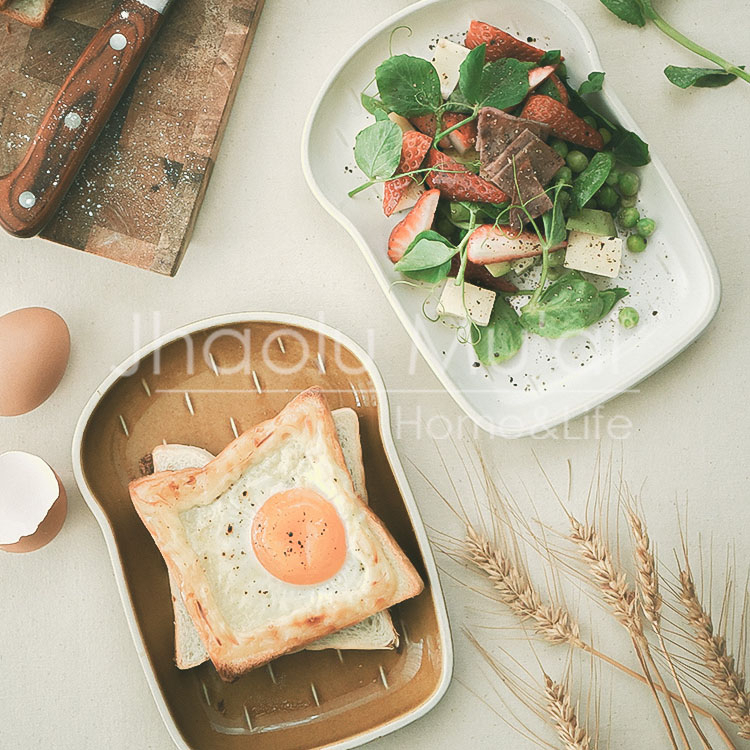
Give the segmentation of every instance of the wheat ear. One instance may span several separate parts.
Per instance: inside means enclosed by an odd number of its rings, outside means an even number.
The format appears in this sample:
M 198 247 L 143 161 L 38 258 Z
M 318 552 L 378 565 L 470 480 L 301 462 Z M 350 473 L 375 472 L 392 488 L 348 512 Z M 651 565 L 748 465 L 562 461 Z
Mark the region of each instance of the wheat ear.
M 734 658 L 728 651 L 725 637 L 715 633 L 711 616 L 704 608 L 697 593 L 692 574 L 688 568 L 680 571 L 679 577 L 681 586 L 680 599 L 686 611 L 686 618 L 692 629 L 695 641 L 701 649 L 704 662 L 711 677 L 711 681 L 728 718 L 737 726 L 741 737 L 750 740 L 750 695 L 746 687 L 744 674 L 737 670 Z
M 644 522 L 631 506 L 626 512 L 632 538 L 641 609 L 646 619 L 650 624 L 657 638 L 660 650 L 665 659 L 680 696 L 680 701 L 685 708 L 692 724 L 698 734 L 704 750 L 711 750 L 711 745 L 698 722 L 687 698 L 662 632 L 661 625 L 661 613 L 663 601 L 660 592 L 659 577 L 656 558 L 651 547 L 651 541 Z M 682 730 L 671 699 L 669 704 L 678 727 Z M 684 732 L 681 732 L 683 739 L 689 747 Z
M 468 526 L 465 544 L 467 554 L 471 562 L 482 570 L 492 583 L 502 602 L 524 621 L 532 621 L 537 633 L 553 644 L 561 644 L 582 645 L 578 626 L 572 622 L 570 616 L 562 607 L 545 605 L 537 591 L 533 588 L 525 574 L 509 556 L 504 554 L 487 540 L 480 537 L 472 526 Z
M 579 725 L 576 713 L 572 706 L 569 692 L 565 686 L 555 682 L 545 674 L 545 695 L 549 716 L 556 730 L 565 750 L 591 750 L 591 740 L 584 728 Z
M 554 644 L 569 644 L 581 649 L 646 685 L 651 685 L 645 676 L 598 650 L 580 638 L 578 625 L 563 608 L 545 605 L 525 574 L 520 572 L 510 556 L 487 539 L 480 536 L 471 524 L 465 518 L 466 534 L 464 541 L 466 558 L 485 574 L 493 585 L 500 601 L 507 606 L 523 621 L 533 621 L 537 635 Z M 730 750 L 735 750 L 731 740 L 713 715 L 700 706 L 689 703 L 692 710 L 709 720 Z M 667 692 L 668 696 L 675 700 L 681 700 L 677 693 Z M 660 691 L 662 686 L 656 686 Z
M 615 617 L 627 630 L 630 635 L 636 655 L 640 663 L 665 726 L 673 749 L 678 750 L 671 724 L 660 699 L 644 654 L 647 649 L 641 620 L 638 609 L 638 598 L 635 591 L 629 587 L 624 573 L 617 571 L 608 547 L 596 528 L 589 524 L 583 524 L 572 516 L 568 516 L 571 528 L 570 538 L 576 547 L 604 601 L 611 609 Z M 662 690 L 670 703 L 669 692 L 662 683 Z M 678 726 L 684 737 L 684 732 L 678 720 Z

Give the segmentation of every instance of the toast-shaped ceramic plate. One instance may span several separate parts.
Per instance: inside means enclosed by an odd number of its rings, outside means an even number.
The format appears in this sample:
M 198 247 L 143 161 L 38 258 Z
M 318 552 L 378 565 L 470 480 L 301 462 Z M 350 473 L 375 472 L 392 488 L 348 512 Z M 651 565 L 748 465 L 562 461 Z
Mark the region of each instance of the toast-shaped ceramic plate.
M 402 279 L 386 255 L 387 235 L 404 214 L 383 217 L 381 192 L 371 188 L 350 199 L 346 193 L 366 180 L 352 159 L 355 134 L 373 120 L 360 104 L 360 93 L 371 83 L 376 67 L 389 56 L 389 37 L 397 26 L 407 26 L 393 35 L 393 54 L 405 53 L 432 59 L 430 45 L 443 36 L 461 43 L 472 18 L 485 21 L 544 48 L 562 50 L 572 82 L 585 80 L 589 72 L 603 69 L 594 41 L 580 19 L 559 0 L 423 0 L 383 22 L 358 43 L 335 68 L 313 104 L 303 135 L 302 159 L 307 181 L 318 200 L 352 235 L 414 343 L 453 398 L 482 429 L 510 438 L 536 433 L 562 423 L 631 388 L 677 355 L 703 331 L 718 308 L 720 289 L 718 274 L 709 250 L 685 204 L 658 157 L 639 171 L 642 179 L 639 208 L 657 221 L 657 230 L 643 254 L 625 253 L 621 277 L 608 286 L 625 286 L 631 292 L 625 303 L 639 310 L 641 323 L 628 331 L 618 324 L 616 313 L 574 338 L 555 340 L 527 336 L 520 354 L 509 362 L 489 368 L 479 367 L 471 347 L 459 343 L 450 322 L 431 323 L 422 312 L 429 288 L 393 283 Z M 627 128 L 639 132 L 634 121 L 605 82 L 604 91 L 591 100 L 595 107 Z
M 430 710 L 445 693 L 452 673 L 452 647 L 445 607 L 429 542 L 391 437 L 387 397 L 381 377 L 367 354 L 348 338 L 323 324 L 288 315 L 246 313 L 222 316 L 181 328 L 160 338 L 129 358 L 102 383 L 86 406 L 77 425 L 73 447 L 74 472 L 82 494 L 102 528 L 135 645 L 157 706 L 176 745 L 184 750 L 303 750 L 353 747 L 401 727 Z M 277 413 L 293 396 L 311 385 L 321 385 L 331 408 L 352 407 L 359 416 L 369 502 L 423 576 L 425 592 L 391 610 L 402 641 L 397 651 L 305 651 L 280 658 L 228 685 L 221 681 L 210 663 L 183 672 L 175 667 L 173 614 L 166 565 L 134 510 L 127 491 L 129 481 L 139 476 L 139 461 L 161 442 L 192 444 L 218 454 L 236 434 Z

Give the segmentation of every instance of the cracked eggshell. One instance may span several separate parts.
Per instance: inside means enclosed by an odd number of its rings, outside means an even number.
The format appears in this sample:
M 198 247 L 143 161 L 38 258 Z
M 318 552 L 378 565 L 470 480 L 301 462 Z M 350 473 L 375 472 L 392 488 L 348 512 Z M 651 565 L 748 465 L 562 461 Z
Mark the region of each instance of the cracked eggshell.
M 13 451 L 0 454 L 0 550 L 23 553 L 39 549 L 51 541 L 61 529 L 67 513 L 67 496 L 59 477 L 49 465 L 37 456 L 21 451 Z
M 70 335 L 65 321 L 56 313 L 49 309 L 38 307 L 29 307 L 10 312 L 0 317 L 0 417 L 16 416 L 29 412 L 42 404 L 54 391 L 62 378 L 68 363 L 70 348 Z

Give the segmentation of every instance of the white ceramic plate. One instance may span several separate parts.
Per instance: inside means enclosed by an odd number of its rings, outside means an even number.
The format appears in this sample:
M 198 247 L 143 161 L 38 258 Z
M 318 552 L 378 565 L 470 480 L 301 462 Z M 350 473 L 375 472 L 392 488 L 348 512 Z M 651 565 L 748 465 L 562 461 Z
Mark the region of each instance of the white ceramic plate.
M 639 171 L 642 181 L 639 208 L 657 221 L 658 228 L 643 255 L 625 253 L 621 277 L 608 286 L 624 285 L 631 292 L 625 303 L 638 309 L 642 322 L 629 332 L 618 325 L 616 313 L 578 336 L 557 341 L 527 336 L 521 353 L 510 362 L 490 368 L 476 367 L 472 347 L 458 344 L 454 330 L 445 323 L 433 323 L 424 318 L 421 308 L 429 290 L 400 284 L 385 251 L 388 234 L 403 215 L 384 218 L 380 202 L 382 195 L 372 188 L 350 200 L 346 193 L 366 179 L 353 163 L 353 145 L 356 132 L 373 120 L 360 105 L 360 92 L 371 81 L 376 67 L 388 56 L 389 35 L 396 26 L 407 25 L 414 33 L 396 32 L 393 51 L 431 58 L 429 44 L 446 35 L 460 42 L 472 18 L 489 22 L 523 39 L 534 37 L 538 47 L 563 50 L 571 80 L 584 80 L 590 71 L 603 69 L 593 39 L 581 20 L 559 0 L 423 0 L 396 14 L 371 31 L 342 59 L 323 86 L 310 111 L 302 142 L 303 169 L 311 189 L 325 209 L 346 228 L 358 244 L 388 299 L 425 359 L 454 399 L 480 427 L 497 435 L 516 437 L 540 432 L 583 413 L 630 388 L 665 364 L 697 338 L 717 311 L 721 286 L 713 258 L 684 202 L 658 157 Z M 640 132 L 632 118 L 607 85 L 594 106 L 629 129 Z

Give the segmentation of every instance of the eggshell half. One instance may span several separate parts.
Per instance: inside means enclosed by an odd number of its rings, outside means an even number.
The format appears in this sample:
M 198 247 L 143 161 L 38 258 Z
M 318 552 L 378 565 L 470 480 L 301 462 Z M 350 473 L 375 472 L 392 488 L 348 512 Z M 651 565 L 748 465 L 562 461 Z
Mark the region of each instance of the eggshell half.
M 38 306 L 15 310 L 0 317 L 0 416 L 15 416 L 29 412 L 43 403 L 54 391 L 62 378 L 68 363 L 70 348 L 70 335 L 65 321 L 54 311 Z
M 59 476 L 39 457 L 19 451 L 0 454 L 0 550 L 12 552 L 29 552 L 43 547 L 55 537 L 62 527 L 67 513 L 67 496 Z

